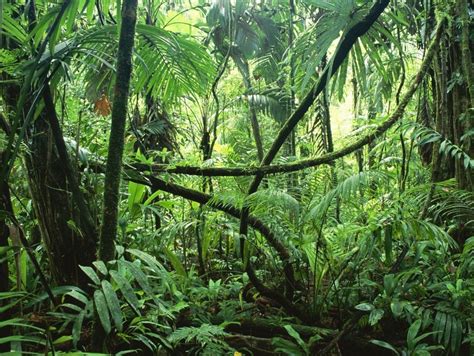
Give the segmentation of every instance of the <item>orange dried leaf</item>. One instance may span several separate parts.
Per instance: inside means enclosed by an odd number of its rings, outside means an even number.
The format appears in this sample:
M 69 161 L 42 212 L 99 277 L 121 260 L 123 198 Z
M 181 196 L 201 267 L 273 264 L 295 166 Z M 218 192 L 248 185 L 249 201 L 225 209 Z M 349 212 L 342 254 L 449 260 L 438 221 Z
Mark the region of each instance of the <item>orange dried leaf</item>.
M 110 103 L 106 95 L 102 93 L 102 95 L 95 103 L 94 108 L 94 112 L 99 115 L 106 116 L 110 115 L 111 111 Z

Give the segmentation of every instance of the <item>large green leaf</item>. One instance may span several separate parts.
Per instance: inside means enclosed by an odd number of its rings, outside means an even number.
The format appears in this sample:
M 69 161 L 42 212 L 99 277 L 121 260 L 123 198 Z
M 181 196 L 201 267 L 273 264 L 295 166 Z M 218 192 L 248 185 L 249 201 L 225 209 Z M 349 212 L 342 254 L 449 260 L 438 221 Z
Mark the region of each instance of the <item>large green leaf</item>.
M 135 312 L 136 314 L 140 315 L 140 304 L 138 299 L 134 292 L 134 290 L 128 280 L 123 276 L 119 273 L 115 271 L 110 271 L 110 274 L 119 287 L 124 297 Z
M 110 282 L 103 280 L 101 284 L 102 290 L 104 296 L 113 321 L 115 326 L 120 333 L 123 329 L 123 322 L 122 311 L 120 306 L 120 302 L 117 295 Z
M 164 247 L 163 251 L 175 270 L 179 275 L 186 276 L 187 274 L 185 269 L 183 265 L 175 253 L 174 253 L 169 249 L 165 247 Z
M 94 270 L 89 266 L 79 266 L 84 273 L 91 279 L 91 281 L 98 285 L 100 284 L 100 280 L 98 276 Z
M 140 204 L 142 201 L 145 194 L 146 189 L 145 185 L 132 182 L 128 182 L 128 209 L 130 213 L 132 219 L 136 217 L 140 212 Z
M 111 325 L 108 308 L 105 297 L 102 291 L 97 289 L 94 293 L 94 302 L 95 308 L 101 322 L 101 324 L 106 334 L 109 334 L 111 331 Z

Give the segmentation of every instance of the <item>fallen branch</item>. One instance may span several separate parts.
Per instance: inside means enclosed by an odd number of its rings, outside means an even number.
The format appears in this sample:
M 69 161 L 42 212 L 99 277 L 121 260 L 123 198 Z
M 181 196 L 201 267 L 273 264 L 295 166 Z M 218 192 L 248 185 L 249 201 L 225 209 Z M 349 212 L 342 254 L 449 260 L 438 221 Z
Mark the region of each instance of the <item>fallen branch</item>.
M 379 137 L 403 116 L 405 110 L 413 95 L 426 74 L 439 42 L 446 20 L 442 19 L 438 25 L 436 32 L 418 72 L 394 113 L 371 133 L 358 140 L 354 143 L 342 149 L 317 158 L 305 160 L 286 165 L 274 166 L 267 166 L 272 162 L 271 149 L 267 155 L 267 159 L 263 161 L 261 166 L 252 172 L 252 169 L 227 168 L 222 169 L 216 168 L 206 168 L 220 173 L 231 173 L 248 172 L 244 175 L 256 174 L 255 178 L 249 189 L 249 193 L 256 191 L 262 178 L 265 174 L 274 173 L 291 172 L 306 168 L 329 163 L 336 159 L 347 155 L 359 149 Z M 225 212 L 232 216 L 241 218 L 241 234 L 247 235 L 246 226 L 249 225 L 259 230 L 269 243 L 279 254 L 284 266 L 287 280 L 294 281 L 292 270 L 287 249 L 281 244 L 271 232 L 258 223 L 259 220 L 249 215 L 248 209 L 239 209 L 216 202 L 210 201 L 212 196 L 164 181 L 149 174 L 146 179 L 154 184 L 159 189 L 212 207 Z M 255 287 L 264 295 L 280 303 L 286 311 L 302 320 L 307 321 L 311 318 L 307 313 L 299 309 L 285 296 L 264 286 L 257 278 L 250 264 L 248 262 L 246 270 Z M 176 167 L 173 169 L 183 169 L 194 170 L 201 175 L 205 175 L 202 168 L 194 167 Z M 143 184 L 143 176 L 139 177 L 137 181 Z M 138 173 L 137 167 L 132 167 L 136 171 L 131 173 Z M 294 119 L 298 109 L 289 121 Z M 143 171 L 149 171 L 148 165 Z M 376 6 L 382 6 L 379 1 Z
M 322 350 L 317 353 L 319 355 L 325 355 L 329 353 L 337 344 L 341 339 L 342 338 L 352 330 L 364 314 L 363 312 L 357 312 L 354 316 L 345 323 L 339 333 L 336 334 L 327 345 Z
M 137 175 L 135 171 L 128 171 L 124 179 L 147 185 L 151 187 L 155 190 L 160 190 L 203 204 L 226 213 L 236 218 L 240 218 L 241 210 L 231 205 L 212 200 L 213 196 L 175 184 L 150 175 Z M 286 248 L 265 224 L 255 217 L 249 216 L 249 225 L 261 233 L 268 243 L 272 247 L 276 250 L 282 262 L 285 276 L 288 287 L 294 289 L 295 285 L 294 272 L 290 260 L 290 256 Z M 295 316 L 301 320 L 310 323 L 310 314 L 298 308 L 287 298 L 282 294 L 263 285 L 256 275 L 249 261 L 246 267 L 246 271 L 250 280 L 258 291 L 263 295 L 278 302 L 289 314 Z
M 355 151 L 379 137 L 401 118 L 407 106 L 425 75 L 436 50 L 446 20 L 442 20 L 438 26 L 436 33 L 419 70 L 397 108 L 387 121 L 378 126 L 374 132 L 365 136 L 354 143 L 340 150 L 312 159 L 305 160 L 286 165 L 272 166 L 263 166 L 256 168 L 211 168 L 189 167 L 177 167 L 166 170 L 172 173 L 177 173 L 178 169 L 187 170 L 187 174 L 209 175 L 210 171 L 214 175 L 248 175 L 290 172 L 329 163 Z M 144 176 L 149 182 L 153 182 L 158 189 L 204 204 L 210 203 L 208 205 L 238 218 L 242 210 L 229 206 L 210 201 L 212 196 L 168 182 L 151 175 Z M 271 246 L 275 248 L 284 264 L 286 278 L 294 280 L 291 266 L 289 262 L 289 255 L 287 250 L 267 227 L 254 217 L 248 216 L 248 224 L 259 231 L 266 239 Z M 287 298 L 267 288 L 256 279 L 255 287 L 263 294 L 277 301 L 286 309 L 294 309 L 292 314 L 307 320 L 308 316 L 301 313 Z M 149 167 L 131 166 L 130 174 L 139 173 L 138 170 L 149 171 Z M 143 175 L 136 178 L 140 183 L 152 185 L 143 181 Z M 250 269 L 249 277 L 257 278 Z
M 151 176 L 145 176 L 145 178 L 149 180 L 149 185 L 156 190 L 161 190 L 176 195 L 180 196 L 189 200 L 203 204 L 226 213 L 238 219 L 240 215 L 240 209 L 232 205 L 214 200 L 212 195 L 188 188 L 169 182 L 167 182 L 159 178 Z M 277 238 L 271 230 L 260 220 L 253 216 L 250 216 L 249 221 L 251 226 L 261 233 L 267 241 L 277 252 L 284 263 L 289 261 L 290 257 L 286 248 Z
M 310 326 L 286 322 L 284 324 L 280 322 L 263 319 L 251 318 L 253 319 L 242 319 L 238 320 L 239 324 L 230 324 L 225 327 L 225 330 L 229 332 L 250 335 L 261 338 L 271 338 L 275 336 L 288 336 L 288 332 L 283 325 L 289 325 L 298 332 L 298 333 L 303 339 L 308 339 L 316 335 L 320 335 L 328 338 L 336 336 L 337 330 L 330 329 L 325 327 Z
M 385 122 L 376 127 L 374 131 L 364 136 L 353 143 L 339 150 L 318 157 L 306 159 L 286 164 L 276 165 L 263 165 L 259 167 L 210 167 L 188 166 L 176 166 L 161 164 L 157 164 L 150 166 L 142 164 L 134 164 L 131 166 L 140 171 L 150 171 L 156 173 L 167 172 L 165 173 L 205 176 L 249 176 L 288 173 L 331 163 L 335 160 L 348 155 L 356 151 L 380 137 L 398 121 L 402 118 L 406 108 L 424 77 L 429 67 L 436 50 L 443 27 L 444 21 L 437 28 L 435 36 L 429 48 L 417 74 L 412 80 L 410 87 L 404 95 L 396 109 Z
M 348 55 L 352 47 L 359 38 L 366 33 L 388 5 L 390 0 L 377 0 L 363 19 L 357 23 L 341 38 L 336 51 L 317 82 L 294 111 L 282 127 L 272 145 L 260 164 L 261 166 L 270 165 L 273 160 L 288 137 L 296 126 L 301 120 L 319 95 L 326 87 L 330 79 L 337 71 Z M 275 299 L 288 310 L 288 306 L 292 306 L 292 293 L 287 292 L 286 296 L 275 293 L 270 294 L 268 289 L 257 280 L 251 269 L 250 255 L 244 261 L 247 266 L 247 273 L 250 279 L 257 289 L 271 298 Z M 241 211 L 239 232 L 241 244 L 240 245 L 242 257 L 244 260 L 245 238 L 248 234 L 249 217 L 250 211 L 248 207 L 243 207 Z M 249 196 L 257 191 L 264 177 L 261 173 L 254 176 L 246 194 Z M 307 321 L 311 319 L 305 311 L 297 310 L 300 320 Z

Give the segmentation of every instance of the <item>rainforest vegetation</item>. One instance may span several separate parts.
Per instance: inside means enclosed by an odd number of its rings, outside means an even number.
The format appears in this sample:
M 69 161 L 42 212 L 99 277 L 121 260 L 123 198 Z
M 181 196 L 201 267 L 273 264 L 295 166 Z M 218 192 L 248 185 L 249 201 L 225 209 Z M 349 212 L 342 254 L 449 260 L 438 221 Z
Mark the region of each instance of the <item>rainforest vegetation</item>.
M 474 347 L 474 3 L 467 0 L 1 0 L 0 31 L 0 353 L 99 355 L 473 355 Z

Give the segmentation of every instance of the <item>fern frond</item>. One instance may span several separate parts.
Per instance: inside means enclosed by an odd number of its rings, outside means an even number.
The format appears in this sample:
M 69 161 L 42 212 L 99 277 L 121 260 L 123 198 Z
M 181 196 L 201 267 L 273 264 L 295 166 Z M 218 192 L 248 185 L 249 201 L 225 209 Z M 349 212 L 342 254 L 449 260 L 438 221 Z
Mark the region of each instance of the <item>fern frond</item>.
M 363 187 L 367 187 L 370 183 L 374 183 L 381 180 L 390 178 L 388 173 L 376 171 L 365 171 L 349 177 L 337 185 L 338 186 L 326 194 L 321 198 L 317 197 L 311 202 L 309 211 L 305 217 L 305 221 L 311 221 L 322 222 L 331 204 L 336 197 L 346 200 L 350 198 Z
M 299 202 L 291 195 L 283 191 L 271 188 L 267 189 L 264 189 L 250 195 L 245 201 L 245 206 L 249 207 L 255 214 L 263 213 L 270 214 L 278 210 L 298 216 L 300 209 Z

